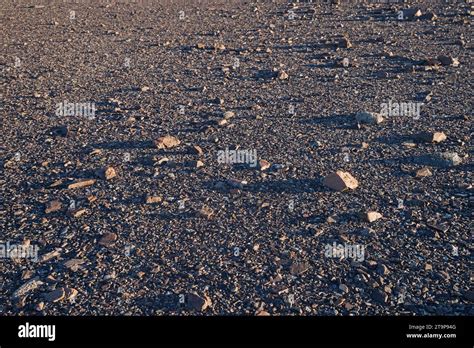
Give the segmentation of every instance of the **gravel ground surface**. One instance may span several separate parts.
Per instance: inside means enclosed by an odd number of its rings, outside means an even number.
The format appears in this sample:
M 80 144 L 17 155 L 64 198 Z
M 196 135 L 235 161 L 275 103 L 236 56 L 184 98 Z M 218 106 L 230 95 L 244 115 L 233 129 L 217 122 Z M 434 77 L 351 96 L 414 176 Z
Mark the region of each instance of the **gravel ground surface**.
M 1 45 L 2 89 L 0 163 L 0 254 L 0 313 L 4 315 L 217 315 L 373 315 L 404 314 L 473 315 L 474 294 L 470 278 L 473 192 L 470 148 L 473 93 L 472 64 L 472 6 L 464 2 L 445 4 L 435 1 L 382 4 L 346 2 L 287 3 L 283 1 L 101 1 L 3 1 L 1 11 Z M 230 156 L 235 149 L 247 154 L 242 163 Z

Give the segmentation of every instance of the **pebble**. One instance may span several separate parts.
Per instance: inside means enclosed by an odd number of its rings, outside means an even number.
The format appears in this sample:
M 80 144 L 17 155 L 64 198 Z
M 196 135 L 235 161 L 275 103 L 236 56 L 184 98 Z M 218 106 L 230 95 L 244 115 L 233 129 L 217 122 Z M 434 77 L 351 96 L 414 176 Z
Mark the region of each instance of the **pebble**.
M 172 148 L 177 146 L 181 143 L 179 139 L 173 136 L 171 136 L 167 135 L 159 138 L 154 142 L 156 147 L 159 149 L 165 149 Z
M 358 123 L 367 124 L 379 124 L 383 122 L 384 121 L 383 117 L 379 114 L 365 111 L 361 112 L 360 112 L 355 115 L 356 120 Z
M 52 200 L 54 201 L 50 201 L 46 206 L 45 211 L 46 214 L 49 214 L 53 212 L 56 212 L 62 209 L 62 203 L 58 200 Z

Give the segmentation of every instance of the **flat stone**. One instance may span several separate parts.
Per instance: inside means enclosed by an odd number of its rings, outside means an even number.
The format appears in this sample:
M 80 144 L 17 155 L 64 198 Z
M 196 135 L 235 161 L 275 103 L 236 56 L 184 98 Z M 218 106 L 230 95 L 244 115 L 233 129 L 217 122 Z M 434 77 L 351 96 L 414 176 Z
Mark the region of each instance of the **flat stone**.
M 42 285 L 45 284 L 37 277 L 30 280 L 21 286 L 13 293 L 12 297 L 15 298 L 19 298 L 24 296 L 28 293 L 36 289 Z
M 77 181 L 68 185 L 68 188 L 71 189 L 81 188 L 90 186 L 94 184 L 96 180 L 92 179 L 87 179 L 89 180 L 83 180 Z
M 171 136 L 167 135 L 159 138 L 154 142 L 156 147 L 159 149 L 166 149 L 175 147 L 179 145 L 180 143 L 179 139 L 173 136 Z
M 425 167 L 418 170 L 417 170 L 415 175 L 417 178 L 428 177 L 428 176 L 432 176 L 432 173 L 429 168 Z
M 366 221 L 370 222 L 370 223 L 382 218 L 383 217 L 382 214 L 379 213 L 374 211 L 370 211 L 364 214 L 365 218 Z

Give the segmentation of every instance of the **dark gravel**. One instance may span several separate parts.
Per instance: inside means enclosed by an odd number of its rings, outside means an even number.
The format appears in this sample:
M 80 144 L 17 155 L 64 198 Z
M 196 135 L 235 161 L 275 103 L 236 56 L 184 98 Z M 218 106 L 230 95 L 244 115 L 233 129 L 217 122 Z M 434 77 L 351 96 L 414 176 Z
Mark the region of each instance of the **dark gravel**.
M 473 98 L 472 61 L 473 43 L 471 5 L 423 1 L 416 4 L 423 14 L 434 12 L 438 19 L 397 20 L 397 10 L 413 8 L 414 4 L 327 4 L 323 2 L 291 4 L 280 1 L 155 1 L 75 4 L 61 1 L 3 1 L 0 16 L 2 25 L 0 63 L 2 67 L 0 173 L 0 243 L 38 246 L 39 262 L 24 258 L 0 260 L 0 314 L 77 315 L 233 314 L 246 315 L 371 315 L 404 314 L 473 315 L 473 292 L 469 277 L 473 198 L 470 148 Z M 356 124 L 355 115 L 362 111 L 379 112 L 387 102 L 423 102 L 420 117 L 386 116 L 380 124 Z M 256 150 L 258 158 L 272 164 L 264 171 L 248 165 L 218 163 L 218 151 L 227 149 Z M 338 193 L 322 185 L 324 176 L 341 169 L 358 180 L 358 188 Z M 56 115 L 57 104 L 63 102 L 95 104 L 95 117 Z M 339 244 L 364 247 L 364 257 L 327 257 L 326 247 Z M 437 143 L 415 141 L 415 135 L 426 131 L 446 133 L 447 140 Z M 166 135 L 175 136 L 180 143 L 158 149 L 155 140 Z M 370 224 L 360 216 L 371 210 L 384 216 Z M 456 153 L 463 162 L 450 164 L 440 153 Z M 428 165 L 432 176 L 416 177 L 415 172 Z M 92 180 L 86 187 L 68 188 L 71 183 Z M 459 59 L 458 65 L 438 55 Z M 26 289 L 16 290 L 33 279 Z M 108 166 L 117 176 L 109 177 Z

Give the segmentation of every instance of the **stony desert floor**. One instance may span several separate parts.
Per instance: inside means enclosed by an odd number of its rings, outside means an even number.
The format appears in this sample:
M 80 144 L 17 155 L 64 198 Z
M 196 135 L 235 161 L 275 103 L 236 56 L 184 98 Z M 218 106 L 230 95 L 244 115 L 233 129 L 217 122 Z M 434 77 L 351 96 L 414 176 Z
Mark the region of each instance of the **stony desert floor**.
M 295 3 L 280 1 L 3 1 L 0 11 L 1 36 L 0 252 L 0 314 L 7 315 L 400 315 L 408 314 L 473 315 L 473 294 L 470 271 L 473 203 L 471 142 L 473 97 L 472 60 L 472 5 L 465 2 L 426 1 L 393 3 L 319 1 Z M 31 251 L 30 257 L 22 257 L 17 250 Z

